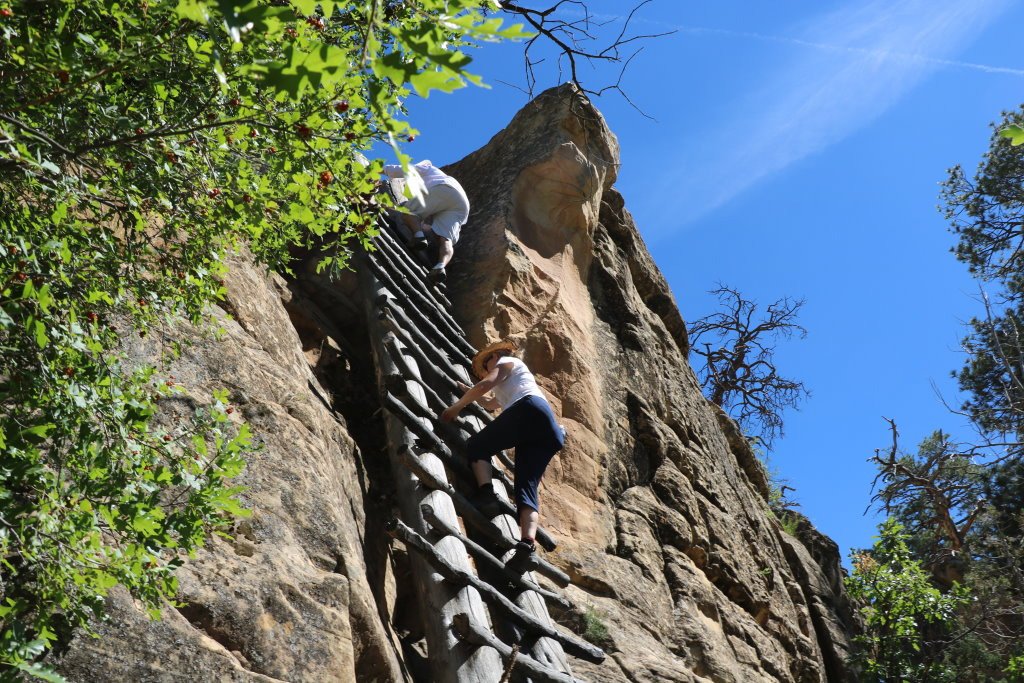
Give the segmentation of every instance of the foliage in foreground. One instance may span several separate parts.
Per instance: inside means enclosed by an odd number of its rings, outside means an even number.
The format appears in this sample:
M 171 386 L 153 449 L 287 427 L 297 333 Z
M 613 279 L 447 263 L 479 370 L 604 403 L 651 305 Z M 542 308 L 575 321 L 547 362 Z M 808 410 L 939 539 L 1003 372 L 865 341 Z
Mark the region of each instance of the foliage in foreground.
M 846 580 L 846 587 L 851 597 L 862 604 L 865 632 L 854 639 L 858 649 L 856 664 L 862 669 L 862 680 L 893 682 L 901 681 L 956 681 L 954 672 L 941 661 L 952 628 L 956 622 L 956 610 L 967 602 L 969 591 L 957 584 L 946 594 L 932 585 L 930 575 L 912 555 L 907 545 L 908 536 L 898 522 L 891 518 L 880 526 L 880 535 L 872 551 L 853 555 L 854 571 Z
M 469 59 L 459 45 L 520 35 L 486 16 L 487 0 L 262 3 L 165 2 L 116 3 L 100 0 L 26 1 L 0 6 L 0 359 L 0 666 L 39 673 L 37 661 L 53 641 L 101 614 L 104 594 L 120 583 L 155 614 L 163 600 L 175 595 L 174 567 L 242 507 L 230 479 L 241 471 L 250 443 L 245 425 L 230 417 L 224 394 L 169 422 L 158 417 L 158 405 L 179 387 L 150 367 L 134 367 L 119 353 L 121 339 L 180 317 L 200 323 L 208 306 L 223 295 L 224 257 L 242 244 L 269 267 L 285 268 L 291 246 L 322 248 L 326 263 L 342 267 L 354 245 L 368 242 L 379 207 L 366 199 L 382 167 L 358 154 L 377 141 L 391 143 L 403 164 L 409 160 L 396 146 L 416 133 L 402 118 L 404 98 L 465 85 Z

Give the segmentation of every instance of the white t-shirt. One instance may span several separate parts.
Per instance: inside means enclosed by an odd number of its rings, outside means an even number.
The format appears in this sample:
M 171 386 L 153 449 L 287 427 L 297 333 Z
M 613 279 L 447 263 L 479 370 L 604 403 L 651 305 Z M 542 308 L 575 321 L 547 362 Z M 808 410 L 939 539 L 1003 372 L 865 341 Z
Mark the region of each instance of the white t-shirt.
M 539 388 L 533 375 L 520 359 L 509 356 L 502 356 L 498 362 L 498 366 L 511 365 L 511 372 L 505 380 L 493 388 L 495 398 L 503 409 L 508 407 L 525 396 L 534 395 L 546 400 L 546 398 Z
M 432 165 L 431 161 L 424 160 L 416 163 L 412 166 L 418 173 L 422 179 L 427 190 L 438 185 L 447 185 L 457 188 L 463 192 L 461 185 L 453 178 Z M 385 174 L 393 178 L 399 178 L 403 176 L 403 168 L 399 165 L 385 165 L 384 170 Z

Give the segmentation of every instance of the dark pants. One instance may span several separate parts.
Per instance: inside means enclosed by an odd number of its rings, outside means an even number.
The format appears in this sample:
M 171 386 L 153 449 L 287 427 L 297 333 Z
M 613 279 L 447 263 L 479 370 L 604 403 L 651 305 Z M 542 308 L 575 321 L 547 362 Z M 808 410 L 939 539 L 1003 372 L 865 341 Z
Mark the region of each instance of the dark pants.
M 524 397 L 502 411 L 494 421 L 469 439 L 467 446 L 469 461 L 488 460 L 499 451 L 515 447 L 514 495 L 517 509 L 527 507 L 539 511 L 538 486 L 546 467 L 555 454 L 564 447 L 565 435 L 546 400 L 533 395 Z

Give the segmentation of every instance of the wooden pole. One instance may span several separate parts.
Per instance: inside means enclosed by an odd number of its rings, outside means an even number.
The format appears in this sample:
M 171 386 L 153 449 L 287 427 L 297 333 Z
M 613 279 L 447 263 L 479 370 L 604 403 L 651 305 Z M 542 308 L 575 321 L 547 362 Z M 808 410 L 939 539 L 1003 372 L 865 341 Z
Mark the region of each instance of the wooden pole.
M 451 620 L 455 613 L 468 612 L 481 620 L 485 619 L 486 609 L 477 590 L 470 586 L 456 585 L 443 581 L 419 554 L 413 554 L 410 559 L 429 657 L 432 679 L 440 683 L 492 683 L 499 678 L 503 669 L 498 653 L 492 648 L 471 647 L 456 638 L 451 631 Z M 424 487 L 402 463 L 399 452 L 413 443 L 413 435 L 404 422 L 385 413 L 386 438 L 395 483 L 396 499 L 401 515 L 415 528 L 426 532 L 430 528 L 422 518 L 420 506 L 428 503 L 439 516 L 452 523 L 457 523 L 451 499 L 442 491 Z M 363 291 L 369 295 L 366 300 L 369 338 L 377 361 L 378 381 L 382 386 L 385 379 L 399 374 L 382 343 L 386 331 L 379 323 L 372 302 L 381 292 L 381 286 L 368 267 L 359 267 Z M 440 539 L 434 552 L 462 571 L 468 571 L 470 567 L 465 546 L 451 536 Z M 444 465 L 437 457 L 428 454 L 420 461 L 425 471 L 442 480 L 446 477 Z M 420 390 L 416 382 L 409 382 L 408 392 L 414 393 Z
M 425 505 L 421 507 L 424 520 L 435 529 L 444 534 L 452 535 L 460 540 L 477 560 L 489 566 L 503 577 L 506 581 L 522 590 L 533 590 L 550 602 L 554 602 L 565 609 L 573 609 L 572 603 L 563 596 L 540 586 L 530 579 L 524 574 L 508 571 L 503 562 L 477 543 L 463 534 L 459 530 L 438 517 L 430 506 Z
M 396 285 L 400 286 L 405 296 L 416 301 L 409 301 L 415 305 L 427 316 L 431 317 L 437 324 L 439 330 L 446 332 L 449 339 L 471 357 L 476 354 L 476 349 L 464 338 L 463 332 L 454 319 L 438 304 L 437 300 L 432 297 L 430 288 L 423 286 L 424 276 L 410 276 L 397 266 L 396 260 L 392 256 L 389 248 L 385 247 L 374 254 L 379 259 L 378 263 L 388 274 Z
M 467 499 L 455 490 L 445 479 L 434 476 L 425 466 L 420 456 L 416 455 L 410 446 L 401 448 L 400 457 L 403 462 L 420 480 L 426 486 L 447 493 L 463 520 L 504 551 L 512 549 L 517 541 L 505 533 L 488 519 Z M 530 571 L 536 570 L 561 587 L 567 587 L 570 582 L 569 576 L 540 557 L 533 557 L 527 567 Z
M 450 375 L 443 373 L 440 368 L 432 364 L 423 351 L 413 343 L 410 335 L 396 324 L 393 319 L 389 319 L 384 322 L 389 329 L 405 346 L 405 351 L 419 363 L 421 371 L 426 369 L 427 373 L 447 390 L 453 396 L 462 396 L 456 382 Z M 468 406 L 467 410 L 484 423 L 488 424 L 495 419 L 478 404 L 474 403 Z
M 374 273 L 388 289 L 388 297 L 400 304 L 405 315 L 417 318 L 419 322 L 418 327 L 430 333 L 436 345 L 446 348 L 453 357 L 470 366 L 473 354 L 472 350 L 468 351 L 453 341 L 451 332 L 439 329 L 437 324 L 423 307 L 410 300 L 409 292 L 403 290 L 392 278 L 390 274 L 370 257 L 369 262 Z
M 487 645 L 497 650 L 504 660 L 509 660 L 513 654 L 513 648 L 502 642 L 486 630 L 474 622 L 467 613 L 456 614 L 453 620 L 453 627 L 458 636 L 471 643 L 478 645 Z M 515 666 L 526 672 L 530 679 L 542 683 L 585 683 L 565 673 L 553 670 L 547 667 L 528 656 L 520 652 L 515 654 Z
M 488 601 L 489 605 L 532 634 L 548 637 L 559 642 L 568 653 L 590 662 L 599 664 L 605 660 L 605 654 L 601 649 L 581 639 L 564 633 L 547 624 L 543 623 L 508 599 L 493 587 L 484 582 L 467 570 L 457 567 L 441 554 L 422 536 L 398 519 L 392 519 L 385 526 L 385 531 L 390 535 L 402 541 L 409 548 L 416 550 L 426 558 L 428 563 L 446 579 L 455 584 L 463 586 L 468 585 L 473 586 Z

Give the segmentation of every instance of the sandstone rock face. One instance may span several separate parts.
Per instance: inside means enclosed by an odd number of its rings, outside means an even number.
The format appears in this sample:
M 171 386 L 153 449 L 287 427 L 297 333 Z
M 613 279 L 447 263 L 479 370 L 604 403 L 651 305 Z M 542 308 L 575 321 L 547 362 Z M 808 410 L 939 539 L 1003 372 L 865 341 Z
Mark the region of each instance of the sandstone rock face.
M 767 510 L 768 481 L 762 467 L 730 419 L 704 400 L 689 365 L 685 327 L 668 286 L 654 264 L 620 196 L 612 187 L 618 165 L 617 142 L 595 108 L 566 85 L 539 96 L 484 148 L 447 169 L 467 188 L 473 210 L 451 269 L 454 309 L 475 343 L 508 337 L 519 343 L 524 361 L 537 373 L 569 432 L 569 444 L 551 465 L 541 490 L 542 521 L 562 538 L 553 559 L 573 576 L 575 600 L 596 612 L 609 628 L 611 661 L 598 670 L 579 663 L 576 670 L 596 681 L 844 681 L 851 613 L 842 596 L 837 551 L 813 554 L 784 532 Z
M 181 400 L 207 402 L 213 389 L 228 388 L 232 402 L 263 444 L 238 482 L 248 488 L 245 499 L 253 514 L 239 523 L 233 540 L 215 539 L 179 572 L 183 608 L 165 610 L 161 621 L 151 623 L 122 593 L 110 601 L 113 621 L 100 627 L 101 639 L 78 636 L 58 663 L 61 671 L 71 681 L 393 681 L 405 678 L 401 656 L 385 608 L 394 582 L 379 533 L 369 540 L 374 507 L 360 453 L 346 427 L 320 398 L 329 395 L 316 379 L 283 304 L 292 297 L 280 277 L 266 277 L 241 260 L 232 266 L 227 304 L 235 319 L 222 318 L 224 338 L 185 326 L 165 332 L 186 344 L 182 357 L 164 369 L 189 391 Z M 133 358 L 157 363 L 155 342 L 135 339 L 127 350 Z
M 591 104 L 567 86 L 543 93 L 485 147 L 449 168 L 468 190 L 473 210 L 451 266 L 449 296 L 473 343 L 514 338 L 569 433 L 568 445 L 551 464 L 541 488 L 542 522 L 561 544 L 546 557 L 572 576 L 568 595 L 580 609 L 559 616 L 570 627 L 605 625 L 608 659 L 601 667 L 574 660 L 575 674 L 590 681 L 816 682 L 854 680 L 845 665 L 854 615 L 843 595 L 836 546 L 805 525 L 791 538 L 767 511 L 768 477 L 733 422 L 704 400 L 687 361 L 687 331 L 670 291 L 613 186 L 619 162 L 617 141 Z M 241 478 L 253 515 L 239 523 L 231 539 L 217 539 L 180 570 L 183 607 L 166 609 L 162 621 L 150 623 L 123 593 L 110 598 L 111 622 L 100 627 L 101 640 L 78 635 L 55 661 L 70 681 L 428 681 L 405 553 L 380 531 L 394 506 L 359 291 L 352 276 L 332 281 L 300 262 L 294 281 L 264 275 L 240 256 L 232 266 L 223 337 L 182 325 L 165 333 L 187 343 L 182 357 L 165 368 L 188 391 L 183 400 L 205 401 L 213 389 L 225 387 L 263 445 Z M 130 339 L 128 353 L 137 360 L 158 361 L 156 342 Z

